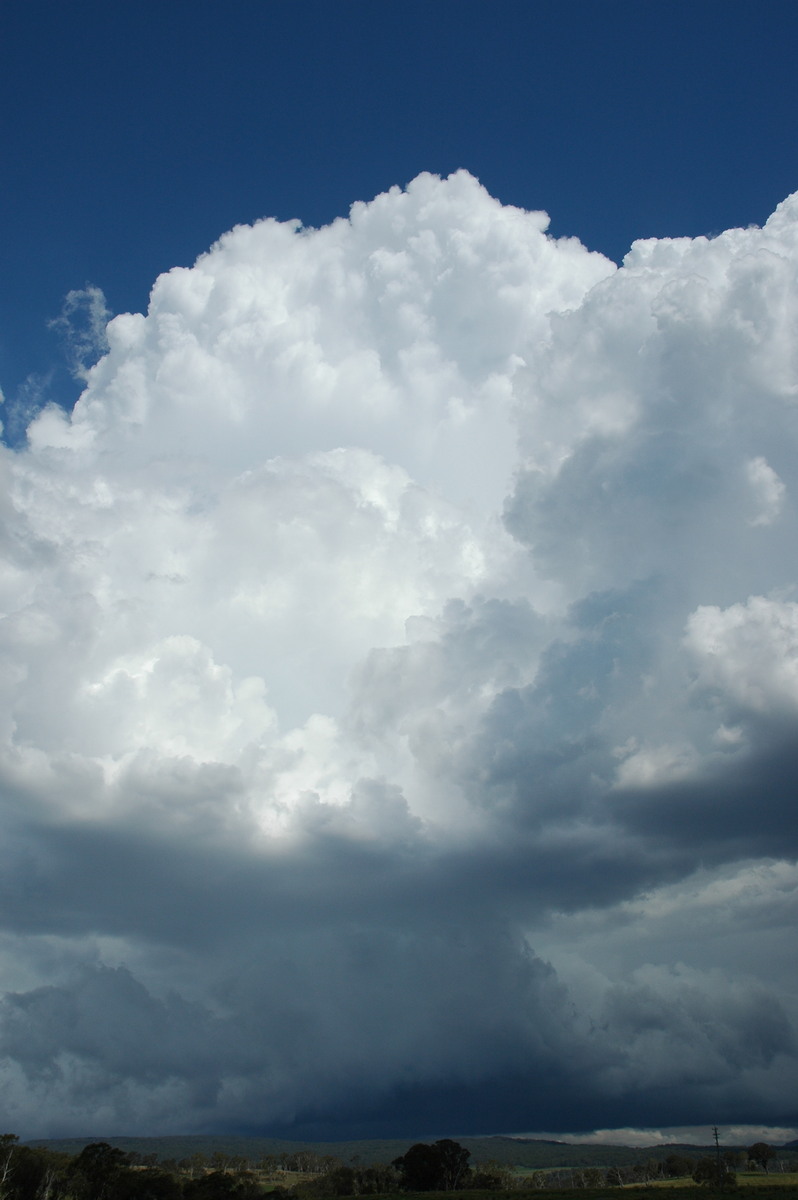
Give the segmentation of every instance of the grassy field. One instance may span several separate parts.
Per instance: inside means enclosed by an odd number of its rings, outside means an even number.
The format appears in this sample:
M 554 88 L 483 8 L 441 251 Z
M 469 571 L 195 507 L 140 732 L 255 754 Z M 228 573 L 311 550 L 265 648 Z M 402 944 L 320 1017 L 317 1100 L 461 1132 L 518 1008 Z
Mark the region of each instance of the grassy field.
M 761 1171 L 748 1172 L 736 1171 L 737 1188 L 746 1188 L 746 1200 L 752 1200 L 753 1194 L 752 1189 L 759 1189 L 763 1195 L 772 1193 L 782 1200 L 787 1196 L 798 1195 L 798 1172 L 775 1172 L 765 1176 Z M 650 1187 L 673 1189 L 690 1187 L 694 1189 L 698 1186 L 684 1179 L 651 1181 Z M 639 1185 L 627 1185 L 624 1190 L 641 1187 Z M 703 1189 L 709 1192 L 713 1189 Z
M 692 1180 L 681 1179 L 603 1188 L 529 1189 L 521 1188 L 506 1192 L 459 1191 L 445 1194 L 452 1200 L 460 1197 L 464 1200 L 498 1200 L 502 1196 L 518 1200 L 610 1200 L 622 1193 L 624 1200 L 650 1200 L 654 1189 L 668 1188 L 669 1200 L 697 1200 L 701 1196 L 714 1200 L 721 1195 L 729 1197 L 744 1191 L 744 1200 L 787 1200 L 798 1195 L 798 1173 L 786 1173 L 775 1176 L 766 1176 L 761 1173 L 742 1173 L 737 1175 L 738 1189 L 719 1193 L 715 1188 L 697 1186 Z M 442 1193 L 404 1193 L 399 1196 L 372 1197 L 368 1200 L 427 1200 Z
M 775 1171 L 764 1178 L 762 1172 L 737 1172 L 737 1182 L 742 1186 L 753 1186 L 791 1187 L 798 1196 L 798 1172 L 779 1172 Z
M 668 1200 L 698 1200 L 702 1196 L 709 1200 L 743 1194 L 745 1200 L 798 1200 L 798 1172 L 766 1176 L 760 1172 L 739 1172 L 737 1176 L 737 1188 L 719 1193 L 715 1188 L 697 1185 L 690 1179 L 661 1180 L 608 1187 L 543 1188 L 515 1187 L 508 1191 L 458 1191 L 447 1193 L 387 1193 L 368 1197 L 368 1200 L 432 1200 L 437 1197 L 453 1200 L 514 1200 L 611 1200 L 623 1194 L 623 1200 L 652 1200 L 652 1191 L 668 1189 Z M 273 1186 L 292 1186 L 313 1177 L 293 1172 L 280 1173 L 282 1179 L 271 1178 L 266 1185 L 267 1192 Z

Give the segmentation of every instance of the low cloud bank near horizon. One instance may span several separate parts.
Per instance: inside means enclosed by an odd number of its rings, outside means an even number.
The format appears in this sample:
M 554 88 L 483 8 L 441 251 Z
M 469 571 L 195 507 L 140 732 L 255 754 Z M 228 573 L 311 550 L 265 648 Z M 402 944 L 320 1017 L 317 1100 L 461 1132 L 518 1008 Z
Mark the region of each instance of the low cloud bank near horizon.
M 798 770 L 798 362 L 798 196 L 784 201 L 765 226 L 703 238 L 637 242 L 620 269 L 574 240 L 547 237 L 547 216 L 502 206 L 464 171 L 443 180 L 426 174 L 319 230 L 269 220 L 231 230 L 194 265 L 157 279 L 147 314 L 120 314 L 106 326 L 108 351 L 92 369 L 72 414 L 49 406 L 31 422 L 23 449 L 2 448 L 4 565 L 0 585 L 0 785 L 3 809 L 0 1052 L 4 1123 L 24 1136 L 231 1131 L 325 1137 L 526 1129 L 796 1124 L 796 774 Z
M 666 1127 L 642 1129 L 638 1128 L 600 1129 L 578 1134 L 569 1133 L 514 1135 L 520 1137 L 527 1136 L 534 1139 L 556 1140 L 575 1145 L 597 1145 L 640 1147 L 683 1145 L 690 1145 L 698 1147 L 712 1147 L 714 1143 L 713 1129 L 717 1127 L 720 1147 L 748 1147 L 759 1141 L 778 1147 L 798 1139 L 798 1128 L 748 1125 L 715 1127 L 707 1126 Z

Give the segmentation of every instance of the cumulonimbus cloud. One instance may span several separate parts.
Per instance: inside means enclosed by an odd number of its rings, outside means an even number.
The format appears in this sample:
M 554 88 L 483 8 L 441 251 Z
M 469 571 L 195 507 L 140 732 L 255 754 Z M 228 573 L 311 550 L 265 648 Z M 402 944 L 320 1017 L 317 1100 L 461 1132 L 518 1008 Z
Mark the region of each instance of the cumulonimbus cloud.
M 25 1133 L 230 1128 L 334 1131 L 578 1127 L 717 1119 L 787 1121 L 796 1040 L 785 914 L 794 903 L 795 611 L 798 200 L 786 200 L 763 228 L 635 245 L 620 269 L 574 240 L 547 237 L 545 215 L 503 207 L 464 171 L 444 180 L 423 175 L 319 231 L 269 220 L 230 231 L 195 264 L 157 279 L 147 314 L 118 315 L 72 414 L 50 406 L 31 423 L 25 448 L 2 451 L 5 562 L 1 587 L 4 997 L 0 1025 L 9 1124 Z M 702 934 L 673 913 L 694 911 L 698 896 L 734 895 L 734 938 L 721 910 Z M 756 929 L 785 954 L 766 970 Z M 546 1096 L 530 1085 L 545 1070 Z

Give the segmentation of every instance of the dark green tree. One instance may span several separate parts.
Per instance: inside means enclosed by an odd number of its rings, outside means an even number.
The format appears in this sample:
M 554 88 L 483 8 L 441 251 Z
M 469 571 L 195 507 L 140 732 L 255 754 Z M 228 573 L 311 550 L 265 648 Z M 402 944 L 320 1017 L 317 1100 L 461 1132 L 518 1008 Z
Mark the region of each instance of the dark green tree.
M 469 1151 L 450 1139 L 441 1139 L 432 1144 L 417 1143 L 402 1156 L 394 1160 L 392 1164 L 400 1174 L 401 1187 L 408 1191 L 450 1191 L 464 1185 L 470 1173 L 468 1167 Z
M 672 1154 L 665 1159 L 663 1165 L 665 1177 L 674 1178 L 690 1176 L 695 1168 L 695 1160 L 681 1155 Z
M 129 1170 L 120 1174 L 115 1181 L 113 1192 L 113 1200 L 182 1200 L 182 1190 L 180 1182 L 175 1175 L 156 1169 L 146 1169 L 137 1171 Z
M 509 1188 L 512 1183 L 512 1176 L 507 1167 L 494 1160 L 476 1164 L 471 1171 L 469 1182 L 469 1188 L 476 1190 L 500 1190 Z
M 73 1160 L 69 1169 L 70 1189 L 79 1200 L 110 1200 L 115 1196 L 120 1178 L 129 1171 L 128 1157 L 122 1150 L 104 1142 L 88 1144 Z
M 698 1184 L 723 1190 L 732 1188 L 736 1186 L 736 1175 L 722 1159 L 712 1158 L 699 1158 L 692 1175 L 693 1180 Z
M 252 1200 L 262 1194 L 254 1176 L 244 1172 L 233 1174 L 226 1171 L 215 1171 L 199 1178 L 190 1180 L 184 1184 L 183 1193 L 185 1200 Z
M 449 1191 L 454 1190 L 462 1185 L 467 1179 L 469 1172 L 468 1161 L 470 1157 L 470 1152 L 458 1143 L 450 1139 L 443 1139 L 433 1143 L 440 1155 L 440 1176 L 442 1184 L 442 1190 Z
M 318 1181 L 313 1181 L 312 1196 L 325 1197 L 354 1196 L 360 1194 L 357 1185 L 357 1169 L 343 1165 L 339 1165 L 326 1172 Z
M 401 1188 L 410 1191 L 430 1191 L 439 1189 L 439 1157 L 432 1145 L 425 1143 L 416 1143 L 405 1154 L 393 1160 L 393 1166 L 399 1171 Z
M 764 1170 L 766 1174 L 769 1173 L 769 1162 L 776 1157 L 776 1150 L 771 1146 L 763 1142 L 757 1142 L 748 1148 L 748 1159 L 753 1162 Z
M 65 1168 L 69 1161 L 68 1156 L 44 1149 L 20 1145 L 16 1135 L 0 1135 L 0 1200 L 57 1200 L 65 1191 Z

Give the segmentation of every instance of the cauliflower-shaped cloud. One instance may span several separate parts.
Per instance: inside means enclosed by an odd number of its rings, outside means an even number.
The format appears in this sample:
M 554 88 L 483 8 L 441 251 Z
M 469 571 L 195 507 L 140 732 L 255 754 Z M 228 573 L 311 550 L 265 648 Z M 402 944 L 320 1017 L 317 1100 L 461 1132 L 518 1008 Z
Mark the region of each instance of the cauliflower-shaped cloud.
M 641 928 L 663 929 L 641 898 L 677 900 L 731 890 L 759 858 L 777 873 L 797 851 L 790 821 L 798 688 L 795 547 L 798 199 L 785 201 L 764 228 L 634 245 L 621 269 L 573 240 L 548 238 L 546 215 L 502 206 L 464 171 L 443 180 L 426 174 L 319 230 L 268 220 L 230 231 L 191 267 L 158 278 L 147 313 L 117 315 L 73 413 L 47 407 L 31 422 L 25 447 L 1 452 L 4 560 L 0 579 L 0 781 L 2 785 L 5 997 L 0 1019 L 9 1118 L 25 1133 L 259 1127 L 394 1130 L 539 1127 L 688 1121 L 706 1113 L 788 1120 L 783 1091 L 795 1045 L 790 980 L 764 977 L 752 942 L 729 940 L 725 958 L 702 969 L 716 927 L 654 961 Z M 784 902 L 777 886 L 756 895 L 757 919 Z

